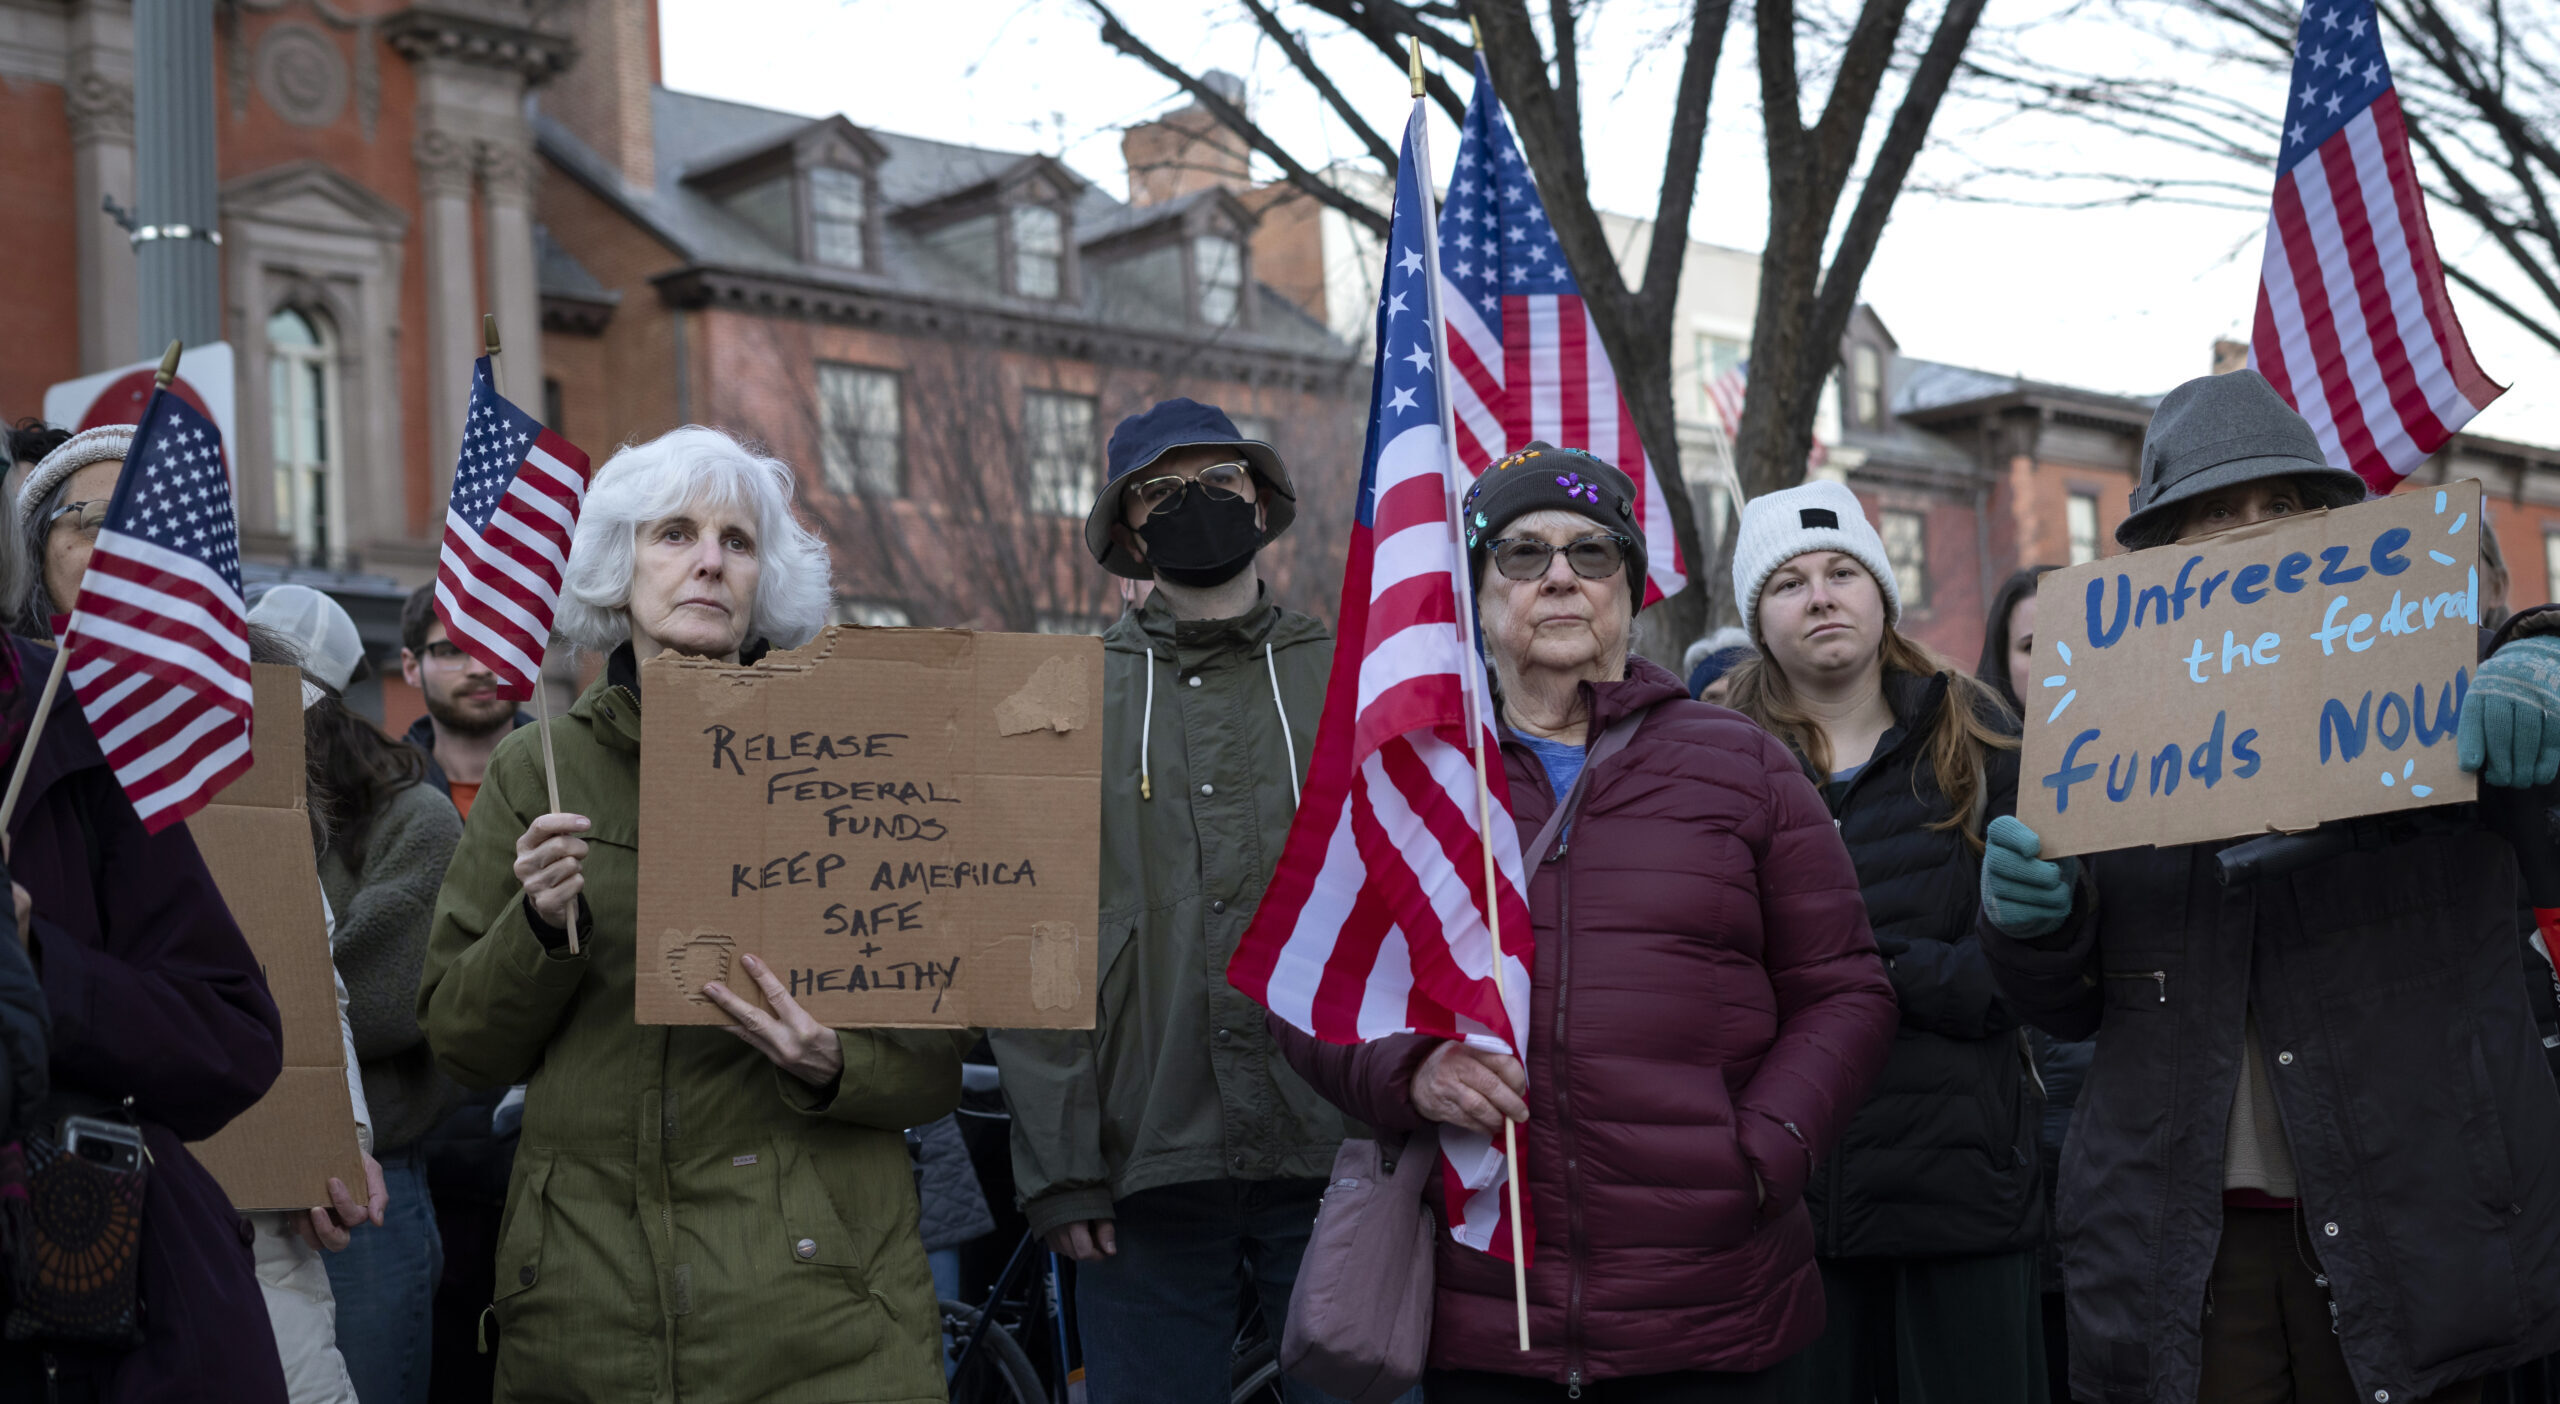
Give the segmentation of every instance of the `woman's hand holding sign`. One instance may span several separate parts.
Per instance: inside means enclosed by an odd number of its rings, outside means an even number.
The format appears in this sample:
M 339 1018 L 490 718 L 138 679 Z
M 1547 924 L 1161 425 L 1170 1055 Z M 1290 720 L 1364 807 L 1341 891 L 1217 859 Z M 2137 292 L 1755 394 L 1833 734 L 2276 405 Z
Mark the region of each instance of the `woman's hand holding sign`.
M 705 994 L 736 1022 L 727 1031 L 754 1047 L 778 1067 L 814 1087 L 825 1090 L 839 1078 L 843 1067 L 841 1043 L 836 1031 L 818 1023 L 799 1006 L 765 962 L 752 954 L 741 957 L 746 971 L 754 979 L 773 1013 L 766 1013 L 719 982 L 708 982 L 702 987 Z

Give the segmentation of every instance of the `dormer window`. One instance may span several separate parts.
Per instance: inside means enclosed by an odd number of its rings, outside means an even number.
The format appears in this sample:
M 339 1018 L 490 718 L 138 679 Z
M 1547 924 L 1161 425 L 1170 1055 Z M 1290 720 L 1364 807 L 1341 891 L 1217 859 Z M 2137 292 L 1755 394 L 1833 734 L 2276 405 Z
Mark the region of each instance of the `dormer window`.
M 684 179 L 781 251 L 806 262 L 836 269 L 859 270 L 874 267 L 877 232 L 871 227 L 878 202 L 873 175 L 887 153 L 875 140 L 838 116 L 815 122 L 785 140 L 688 171 Z
M 1860 425 L 1867 428 L 1881 428 L 1883 420 L 1884 375 L 1881 351 L 1873 344 L 1859 343 L 1853 349 L 1850 361 L 1850 384 L 1854 415 Z
M 867 266 L 865 225 L 868 205 L 866 182 L 859 173 L 835 167 L 821 166 L 808 171 L 809 245 L 811 261 L 855 270 Z
M 1064 284 L 1065 226 L 1063 217 L 1055 210 L 1043 205 L 1017 205 L 1010 212 L 1014 293 L 1027 298 L 1056 299 L 1062 295 Z
M 1192 242 L 1194 280 L 1197 293 L 1197 315 L 1199 322 L 1212 327 L 1233 326 L 1239 319 L 1243 298 L 1243 258 L 1240 244 L 1231 238 L 1215 234 L 1196 236 Z

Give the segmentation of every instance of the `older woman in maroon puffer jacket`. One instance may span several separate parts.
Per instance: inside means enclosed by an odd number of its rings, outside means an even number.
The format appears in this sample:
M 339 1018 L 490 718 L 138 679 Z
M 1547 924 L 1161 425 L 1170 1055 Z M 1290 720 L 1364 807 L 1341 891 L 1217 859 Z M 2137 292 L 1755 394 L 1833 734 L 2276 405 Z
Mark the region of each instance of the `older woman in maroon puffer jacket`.
M 1820 1334 L 1825 1306 L 1802 1189 L 1882 1066 L 1898 1022 L 1894 995 L 1870 934 L 1854 871 L 1823 803 L 1783 745 L 1735 713 L 1689 699 L 1678 678 L 1627 651 L 1645 563 L 1627 478 L 1588 454 L 1537 445 L 1487 471 L 1466 505 L 1482 628 L 1499 685 L 1510 808 L 1525 849 L 1582 770 L 1588 744 L 1622 716 L 1646 713 L 1628 746 L 1594 768 L 1558 851 L 1529 855 L 1535 945 L 1527 1076 L 1517 1062 L 1442 1040 L 1403 1036 L 1348 1048 L 1319 1043 L 1271 1021 L 1293 1067 L 1348 1113 L 1387 1133 L 1438 1121 L 1499 1135 L 1503 1115 L 1517 1121 L 1535 1238 L 1529 1282 L 1532 1351 L 1516 1349 L 1511 1266 L 1441 1236 L 1428 1390 L 1434 1403 L 1542 1399 L 1746 1401 L 1768 1398 L 1766 1371 Z

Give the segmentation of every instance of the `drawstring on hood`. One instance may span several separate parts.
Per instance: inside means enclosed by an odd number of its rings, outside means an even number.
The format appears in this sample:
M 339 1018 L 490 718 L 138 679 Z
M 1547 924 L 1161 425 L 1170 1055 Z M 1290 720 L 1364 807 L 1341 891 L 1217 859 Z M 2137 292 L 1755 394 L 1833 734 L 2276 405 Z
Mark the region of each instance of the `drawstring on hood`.
M 1266 667 L 1271 684 L 1275 710 L 1279 715 L 1284 742 L 1285 765 L 1292 789 L 1293 808 L 1301 802 L 1300 783 L 1296 772 L 1294 742 L 1281 694 L 1272 645 L 1266 640 L 1265 647 Z
M 1273 645 L 1266 640 L 1264 653 L 1275 709 L 1278 714 L 1284 742 L 1285 766 L 1292 792 L 1293 807 L 1302 802 L 1301 785 L 1296 769 L 1294 735 L 1285 709 L 1277 673 Z M 1146 661 L 1140 744 L 1140 795 L 1142 800 L 1152 800 L 1151 765 L 1152 706 L 1155 687 L 1154 655 L 1151 643 L 1145 650 Z
M 1151 775 L 1149 755 L 1152 726 L 1152 705 L 1154 689 L 1153 653 L 1151 643 L 1146 650 L 1146 678 L 1140 742 L 1140 792 L 1142 800 L 1152 800 Z

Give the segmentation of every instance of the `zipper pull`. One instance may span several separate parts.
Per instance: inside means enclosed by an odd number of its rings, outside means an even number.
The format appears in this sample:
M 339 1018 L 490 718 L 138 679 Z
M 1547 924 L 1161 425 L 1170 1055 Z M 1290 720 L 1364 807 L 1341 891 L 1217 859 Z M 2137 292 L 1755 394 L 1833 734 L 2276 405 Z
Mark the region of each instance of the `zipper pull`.
M 1567 1398 L 1571 1400 L 1579 1400 L 1581 1396 L 1581 1371 L 1577 1368 L 1569 1372 L 1567 1384 Z

